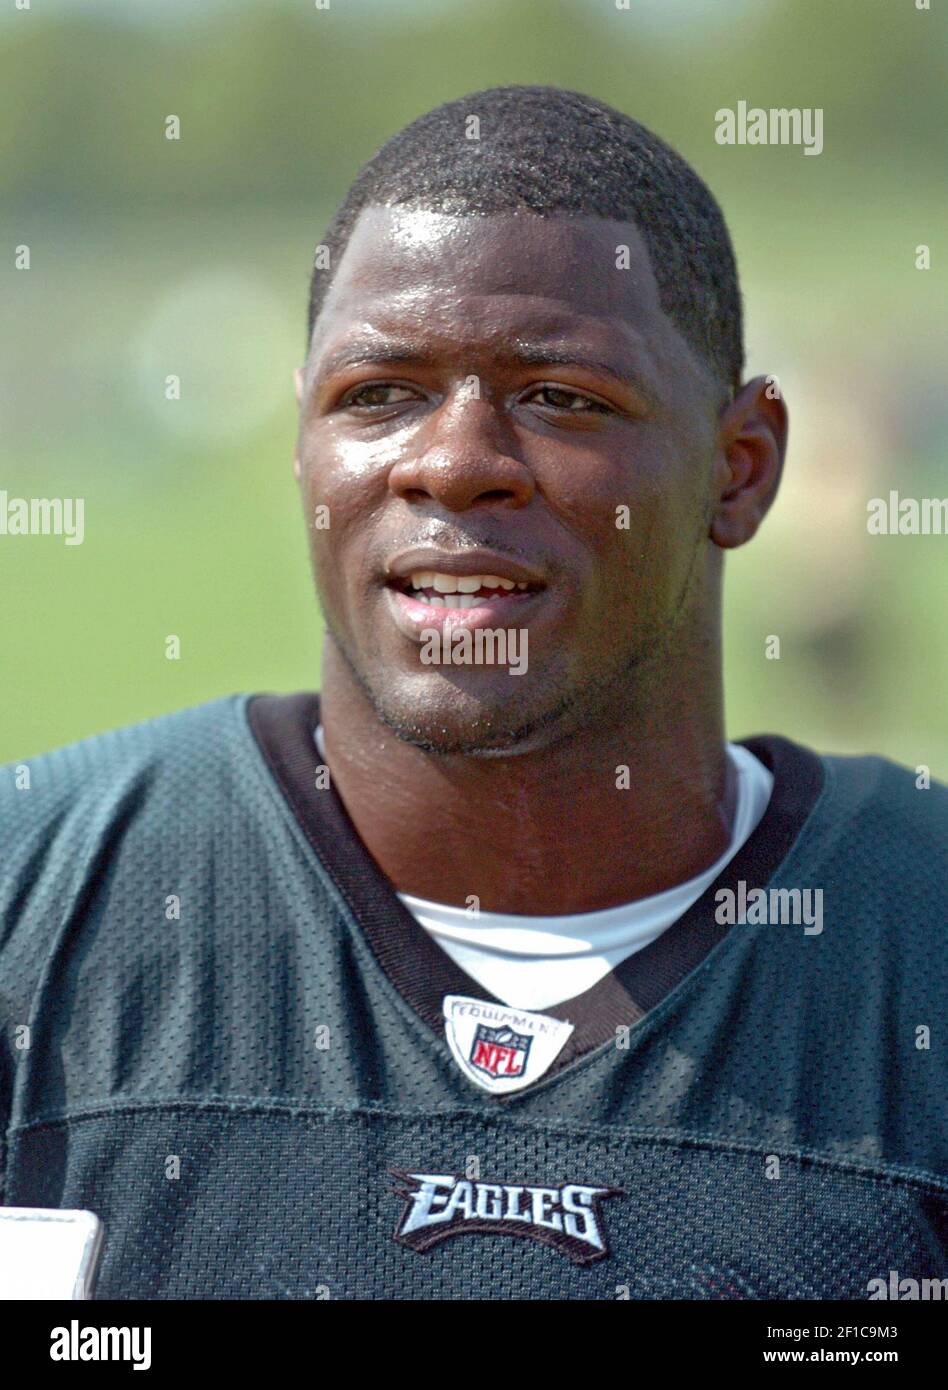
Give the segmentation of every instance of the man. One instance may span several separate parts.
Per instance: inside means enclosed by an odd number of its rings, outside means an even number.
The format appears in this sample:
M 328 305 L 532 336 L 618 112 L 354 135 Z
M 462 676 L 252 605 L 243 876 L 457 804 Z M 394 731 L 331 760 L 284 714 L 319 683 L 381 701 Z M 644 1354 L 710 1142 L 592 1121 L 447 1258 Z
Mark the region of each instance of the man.
M 713 197 L 681 158 L 635 122 L 590 98 L 550 88 L 499 88 L 441 106 L 397 134 L 360 172 L 316 259 L 295 463 L 326 634 L 320 695 L 233 697 L 55 752 L 4 774 L 1 982 L 5 1204 L 91 1209 L 105 1224 L 101 1296 L 310 1298 L 869 1298 L 891 1272 L 917 1280 L 948 1274 L 944 902 L 946 793 L 882 759 L 824 757 L 777 736 L 725 742 L 721 684 L 720 601 L 724 552 L 751 540 L 777 493 L 787 434 L 786 406 L 763 376 L 742 384 L 741 307 L 729 237 Z

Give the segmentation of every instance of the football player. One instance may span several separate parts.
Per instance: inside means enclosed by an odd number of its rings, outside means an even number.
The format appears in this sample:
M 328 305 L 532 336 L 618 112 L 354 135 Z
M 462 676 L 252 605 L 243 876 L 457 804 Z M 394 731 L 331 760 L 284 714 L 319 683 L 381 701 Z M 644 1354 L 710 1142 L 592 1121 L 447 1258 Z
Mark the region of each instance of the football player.
M 447 103 L 398 132 L 360 171 L 315 257 L 295 465 L 325 635 L 320 691 L 232 696 L 8 767 L 0 780 L 0 1122 L 4 1204 L 89 1209 L 105 1224 L 99 1294 L 151 1298 L 865 1298 L 893 1270 L 916 1281 L 948 1274 L 946 790 L 880 757 L 828 757 L 774 734 L 727 741 L 722 694 L 721 593 L 725 553 L 752 540 L 777 493 L 787 438 L 786 404 L 766 376 L 744 377 L 740 295 L 731 243 L 717 202 L 685 160 L 634 120 L 586 96 L 551 88 L 509 86 Z

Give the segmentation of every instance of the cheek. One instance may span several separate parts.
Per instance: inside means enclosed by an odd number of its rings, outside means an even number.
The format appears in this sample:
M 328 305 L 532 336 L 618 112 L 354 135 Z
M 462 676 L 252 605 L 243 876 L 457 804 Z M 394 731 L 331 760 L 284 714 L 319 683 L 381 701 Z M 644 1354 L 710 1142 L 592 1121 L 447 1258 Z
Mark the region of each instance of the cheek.
M 600 456 L 559 483 L 555 502 L 563 524 L 575 532 L 596 563 L 588 590 L 594 603 L 607 599 L 609 612 L 625 606 L 659 612 L 676 600 L 693 560 L 694 543 L 700 533 L 702 514 L 699 466 L 682 460 L 683 444 L 666 433 L 641 429 L 620 457 L 605 461 Z
M 582 547 L 595 561 L 594 578 L 607 587 L 611 579 L 625 574 L 633 556 L 641 550 L 643 539 L 653 528 L 655 514 L 661 503 L 661 489 L 641 460 L 630 461 L 628 454 L 591 452 L 586 457 L 574 452 L 568 461 L 568 469 L 561 458 L 548 470 L 543 491 L 559 525 L 577 539 Z
M 310 516 L 321 503 L 330 511 L 332 531 L 341 537 L 357 517 L 361 524 L 384 500 L 387 490 L 386 479 L 391 466 L 398 461 L 404 449 L 403 441 L 391 439 L 377 440 L 345 438 L 324 421 L 319 428 L 314 427 L 302 441 L 300 454 L 304 503 Z
M 323 607 L 329 612 L 340 613 L 348 603 L 350 590 L 355 597 L 373 577 L 360 569 L 360 559 L 373 552 L 370 543 L 376 519 L 386 498 L 385 470 L 380 464 L 379 450 L 373 447 L 371 463 L 366 445 L 356 446 L 334 438 L 328 433 L 314 431 L 301 445 L 301 497 L 314 576 Z

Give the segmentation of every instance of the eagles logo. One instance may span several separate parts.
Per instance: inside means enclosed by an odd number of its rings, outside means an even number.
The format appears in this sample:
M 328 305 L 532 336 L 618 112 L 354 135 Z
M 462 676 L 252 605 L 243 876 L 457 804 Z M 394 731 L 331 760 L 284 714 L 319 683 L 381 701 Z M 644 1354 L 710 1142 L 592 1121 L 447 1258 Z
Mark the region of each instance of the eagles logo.
M 622 1189 L 573 1183 L 548 1186 L 473 1181 L 454 1174 L 429 1174 L 392 1168 L 395 1193 L 407 1200 L 393 1238 L 415 1251 L 423 1253 L 450 1236 L 473 1233 L 527 1237 L 553 1247 L 577 1265 L 587 1265 L 609 1254 L 599 1203 L 607 1197 L 622 1195 Z

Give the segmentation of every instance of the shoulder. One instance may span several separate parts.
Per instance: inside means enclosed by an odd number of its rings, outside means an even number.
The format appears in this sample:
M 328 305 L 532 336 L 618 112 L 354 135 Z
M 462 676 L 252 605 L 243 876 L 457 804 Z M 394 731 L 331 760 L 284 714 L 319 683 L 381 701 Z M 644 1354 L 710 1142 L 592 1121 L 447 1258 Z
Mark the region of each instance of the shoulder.
M 763 828 L 780 847 L 783 869 L 798 873 L 805 863 L 812 867 L 832 865 L 844 877 L 854 878 L 858 868 L 867 880 L 892 880 L 894 866 L 922 869 L 925 880 L 948 878 L 948 785 L 933 777 L 928 766 L 910 768 L 878 755 L 851 756 L 821 753 L 775 734 L 760 734 L 740 742 L 769 769 L 775 781 Z
M 948 785 L 933 777 L 927 765 L 909 768 L 880 755 L 842 755 L 821 753 L 776 734 L 762 734 L 741 740 L 741 744 L 761 761 L 774 776 L 774 800 L 782 809 L 786 826 L 803 832 L 798 841 L 814 845 L 837 840 L 875 846 L 897 853 L 906 841 L 944 847 L 948 816 Z
M 892 951 L 901 957 L 900 979 L 910 962 L 920 978 L 940 977 L 948 992 L 948 952 L 936 964 L 930 960 L 932 938 L 944 935 L 944 902 L 948 894 L 948 786 L 931 776 L 928 767 L 909 768 L 881 756 L 846 756 L 818 753 L 771 734 L 745 741 L 774 771 L 773 803 L 759 829 L 776 820 L 780 857 L 771 882 L 780 889 L 806 888 L 820 894 L 828 927 L 823 943 L 828 948 L 831 932 L 842 962 L 866 949 L 867 937 L 872 939 L 872 957 L 877 962 Z
M 246 740 L 244 709 L 248 696 L 235 695 L 97 735 L 64 747 L 0 766 L 0 841 L 6 854 L 35 837 L 67 832 L 71 823 L 80 821 L 87 826 L 89 816 L 108 817 L 138 800 L 160 779 L 203 778 L 227 760 L 241 740 Z
M 842 837 L 855 849 L 883 857 L 888 862 L 908 854 L 912 862 L 921 862 L 934 855 L 930 869 L 948 871 L 945 836 L 948 829 L 948 785 L 932 777 L 927 765 L 912 769 L 880 756 L 821 756 L 827 774 L 823 804 L 826 832 Z
M 948 955 L 943 948 L 945 933 L 944 903 L 948 895 L 948 786 L 930 776 L 927 768 L 910 769 L 883 757 L 819 755 L 824 771 L 823 787 L 803 830 L 780 870 L 781 883 L 810 885 L 821 892 L 826 930 L 822 939 L 824 952 L 851 985 L 858 981 L 868 995 L 881 989 L 888 997 L 896 987 L 909 999 L 948 1002 Z
M 39 938 L 58 929 L 80 895 L 106 876 L 131 842 L 136 865 L 147 865 L 150 848 L 175 826 L 178 841 L 200 833 L 201 824 L 212 826 L 239 772 L 249 761 L 250 738 L 244 713 L 248 696 L 235 695 L 95 736 L 51 752 L 0 766 L 0 954 L 26 932 L 41 950 Z
M 800 784 L 806 787 L 806 804 L 789 825 L 787 849 L 757 901 L 757 928 L 733 935 L 710 1000 L 719 987 L 742 1021 L 732 1032 L 732 1092 L 747 1095 L 771 1083 L 763 1074 L 779 1059 L 762 1111 L 784 1112 L 800 1134 L 801 1147 L 890 1164 L 944 1177 L 948 1172 L 948 1119 L 943 1102 L 948 1084 L 948 1061 L 937 1030 L 948 1009 L 948 966 L 944 906 L 948 891 L 948 788 L 921 769 L 910 769 L 883 757 L 822 755 L 770 735 L 753 741 L 775 770 L 773 797 L 792 801 Z

